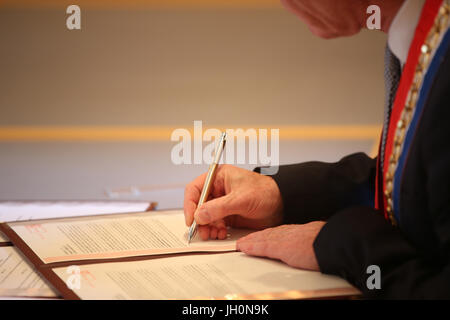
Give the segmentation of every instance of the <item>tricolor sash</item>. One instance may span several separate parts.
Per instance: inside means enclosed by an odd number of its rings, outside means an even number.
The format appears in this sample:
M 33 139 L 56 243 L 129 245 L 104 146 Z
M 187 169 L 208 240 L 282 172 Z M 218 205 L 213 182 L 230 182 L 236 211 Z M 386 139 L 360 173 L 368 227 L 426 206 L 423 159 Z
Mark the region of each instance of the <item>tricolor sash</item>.
M 400 211 L 399 202 L 402 177 L 409 151 L 429 93 L 440 64 L 448 48 L 450 42 L 449 21 L 450 9 L 449 0 L 427 0 L 424 5 L 406 61 L 393 105 L 386 138 L 383 168 L 380 168 L 380 161 L 378 157 L 376 184 L 375 207 L 383 211 L 386 219 L 390 220 L 393 225 L 397 225 L 400 220 Z

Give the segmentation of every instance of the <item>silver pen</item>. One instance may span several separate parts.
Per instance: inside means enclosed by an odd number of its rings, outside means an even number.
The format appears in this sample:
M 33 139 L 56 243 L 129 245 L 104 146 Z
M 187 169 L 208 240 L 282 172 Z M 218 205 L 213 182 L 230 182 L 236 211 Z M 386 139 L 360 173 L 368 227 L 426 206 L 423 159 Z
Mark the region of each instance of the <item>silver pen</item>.
M 213 184 L 218 166 L 219 160 L 220 162 L 221 155 L 225 146 L 226 138 L 226 134 L 227 133 L 223 132 L 220 139 L 215 151 L 215 155 L 213 161 L 210 166 L 208 172 L 198 204 L 196 208 L 200 208 L 203 203 L 208 199 L 210 193 L 211 187 Z M 189 229 L 188 236 L 188 244 L 191 240 L 195 235 L 197 230 L 197 225 L 195 219 Z

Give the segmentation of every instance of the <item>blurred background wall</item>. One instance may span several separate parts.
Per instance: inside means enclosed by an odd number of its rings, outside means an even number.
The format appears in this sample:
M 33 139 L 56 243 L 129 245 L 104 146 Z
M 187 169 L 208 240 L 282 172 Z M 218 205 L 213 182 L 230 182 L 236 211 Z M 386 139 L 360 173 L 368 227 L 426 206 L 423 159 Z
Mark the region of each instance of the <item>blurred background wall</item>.
M 206 165 L 174 165 L 170 159 L 170 152 L 175 143 L 170 141 L 170 132 L 176 128 L 192 128 L 194 120 L 202 120 L 205 127 L 230 128 L 280 128 L 280 163 L 289 163 L 313 160 L 334 161 L 351 152 L 375 153 L 383 111 L 383 56 L 386 37 L 379 31 L 364 31 L 355 37 L 330 40 L 315 39 L 304 24 L 275 0 L 146 0 L 35 1 L 2 0 L 0 7 L 0 200 L 25 199 L 106 199 L 109 191 L 119 189 L 124 192 L 108 195 L 117 198 L 159 200 L 163 207 L 176 207 L 181 205 L 184 184 L 207 169 Z M 66 9 L 72 3 L 81 7 L 81 30 L 68 30 Z

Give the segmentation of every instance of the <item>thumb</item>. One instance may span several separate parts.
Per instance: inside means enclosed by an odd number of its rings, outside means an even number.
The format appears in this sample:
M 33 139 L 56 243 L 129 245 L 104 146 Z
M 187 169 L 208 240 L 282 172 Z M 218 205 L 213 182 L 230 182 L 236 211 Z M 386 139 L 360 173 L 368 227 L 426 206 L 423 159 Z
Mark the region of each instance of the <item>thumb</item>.
M 206 202 L 200 207 L 196 211 L 194 215 L 196 222 L 201 225 L 208 224 L 215 221 L 222 219 L 228 216 L 241 213 L 245 211 L 245 206 L 242 200 L 237 197 L 232 193 L 218 198 L 216 198 Z

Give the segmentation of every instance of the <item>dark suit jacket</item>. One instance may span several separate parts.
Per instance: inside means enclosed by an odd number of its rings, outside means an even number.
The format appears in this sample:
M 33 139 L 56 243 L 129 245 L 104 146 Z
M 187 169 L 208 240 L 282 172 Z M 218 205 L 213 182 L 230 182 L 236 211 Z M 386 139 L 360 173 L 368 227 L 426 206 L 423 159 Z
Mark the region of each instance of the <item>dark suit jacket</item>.
M 400 199 L 401 217 L 399 227 L 393 227 L 384 217 L 383 213 L 374 209 L 374 194 L 376 161 L 361 153 L 348 156 L 336 163 L 312 162 L 294 165 L 280 166 L 279 172 L 273 177 L 280 188 L 285 208 L 284 223 L 300 224 L 315 220 L 326 220 L 327 222 L 314 242 L 314 247 L 320 268 L 323 273 L 338 275 L 346 279 L 360 289 L 367 297 L 388 298 L 450 298 L 450 55 L 447 51 L 429 95 L 412 144 L 401 184 Z M 381 289 L 368 290 L 366 284 L 369 275 L 366 268 L 371 265 L 378 265 L 381 270 Z

